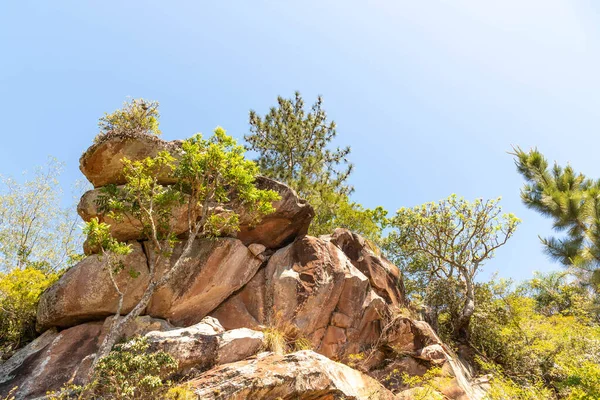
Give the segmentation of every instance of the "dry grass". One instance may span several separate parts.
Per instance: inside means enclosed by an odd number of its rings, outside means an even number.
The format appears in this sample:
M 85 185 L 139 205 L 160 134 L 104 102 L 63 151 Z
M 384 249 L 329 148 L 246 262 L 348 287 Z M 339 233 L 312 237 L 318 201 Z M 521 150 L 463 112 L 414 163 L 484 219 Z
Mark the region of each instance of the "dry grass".
M 296 351 L 305 350 L 312 350 L 313 346 L 310 340 L 302 336 L 297 327 L 293 324 L 283 319 L 279 313 L 273 320 L 271 324 L 263 330 L 264 338 L 264 346 L 265 350 L 273 352 L 277 354 L 285 354 Z

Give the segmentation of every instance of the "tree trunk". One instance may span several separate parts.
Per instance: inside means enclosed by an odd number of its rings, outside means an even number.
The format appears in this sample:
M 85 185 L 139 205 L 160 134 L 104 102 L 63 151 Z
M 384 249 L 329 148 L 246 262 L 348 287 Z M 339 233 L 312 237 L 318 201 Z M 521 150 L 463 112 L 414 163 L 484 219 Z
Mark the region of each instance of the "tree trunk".
M 161 278 L 157 281 L 151 281 L 140 300 L 132 310 L 125 316 L 112 324 L 97 352 L 87 377 L 86 383 L 90 382 L 96 367 L 100 359 L 108 354 L 119 338 L 125 326 L 133 319 L 139 316 L 146 307 L 155 291 L 170 280 L 176 271 L 182 266 L 189 255 L 194 241 L 198 235 L 198 229 L 188 239 L 183 251 L 171 269 Z M 120 313 L 116 313 L 115 318 L 118 318 Z
M 473 314 L 475 306 L 475 297 L 473 281 L 471 279 L 466 273 L 462 273 L 466 285 L 465 296 L 465 302 L 462 310 L 454 328 L 454 339 L 461 343 L 467 343 L 469 338 L 469 328 L 470 320 Z

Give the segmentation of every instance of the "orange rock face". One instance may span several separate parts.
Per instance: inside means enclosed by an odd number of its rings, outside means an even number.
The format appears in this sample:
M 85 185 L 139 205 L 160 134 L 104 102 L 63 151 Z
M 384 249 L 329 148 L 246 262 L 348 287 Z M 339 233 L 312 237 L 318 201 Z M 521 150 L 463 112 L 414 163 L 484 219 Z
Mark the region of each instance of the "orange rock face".
M 100 320 L 116 312 L 118 301 L 118 296 L 110 280 L 109 274 L 105 260 L 95 254 L 86 258 L 70 269 L 56 283 L 43 293 L 38 306 L 37 317 L 37 323 L 40 329 L 45 329 L 51 327 L 66 327 L 92 320 Z M 131 243 L 133 251 L 122 260 L 126 267 L 116 275 L 116 281 L 125 295 L 122 312 L 127 313 L 138 303 L 149 281 L 146 257 L 140 244 L 136 242 Z M 131 276 L 132 271 L 139 275 L 136 279 Z
M 167 151 L 176 157 L 180 152 L 180 141 L 168 142 L 151 135 L 112 135 L 102 139 L 97 143 L 91 146 L 80 158 L 80 170 L 96 188 L 110 184 L 124 184 L 125 180 L 122 173 L 123 169 L 122 159 L 139 160 L 149 157 L 154 157 L 161 151 Z M 169 171 L 165 170 L 159 176 L 159 182 L 166 184 L 175 183 L 174 179 L 169 176 Z
M 322 239 L 306 236 L 298 240 L 273 254 L 265 268 L 261 269 L 241 291 L 230 298 L 212 313 L 228 330 L 242 326 L 255 327 L 262 325 L 277 326 L 283 323 L 292 324 L 298 329 L 300 335 L 310 340 L 317 351 L 330 357 L 340 358 L 377 339 L 381 317 L 385 303 L 370 287 L 368 278 L 355 267 L 341 250 L 330 242 Z

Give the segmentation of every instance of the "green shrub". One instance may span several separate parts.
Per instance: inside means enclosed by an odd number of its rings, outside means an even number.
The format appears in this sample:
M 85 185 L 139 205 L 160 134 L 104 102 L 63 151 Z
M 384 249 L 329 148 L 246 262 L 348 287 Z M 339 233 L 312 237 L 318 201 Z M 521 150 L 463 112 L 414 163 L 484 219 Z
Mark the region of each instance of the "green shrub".
M 11 353 L 36 337 L 35 323 L 37 306 L 41 293 L 58 279 L 58 275 L 53 273 L 47 273 L 35 268 L 29 267 L 24 269 L 14 269 L 7 273 L 0 273 L 0 358 Z
M 189 391 L 183 388 L 175 390 L 171 381 L 165 379 L 177 369 L 177 362 L 166 352 L 148 352 L 149 345 L 145 337 L 137 337 L 125 343 L 115 345 L 112 351 L 105 357 L 100 360 L 93 374 L 91 382 L 85 386 L 67 385 L 58 393 L 49 393 L 49 397 L 54 400 L 79 399 L 112 399 L 116 400 L 157 399 L 169 398 L 183 400 L 189 398 Z

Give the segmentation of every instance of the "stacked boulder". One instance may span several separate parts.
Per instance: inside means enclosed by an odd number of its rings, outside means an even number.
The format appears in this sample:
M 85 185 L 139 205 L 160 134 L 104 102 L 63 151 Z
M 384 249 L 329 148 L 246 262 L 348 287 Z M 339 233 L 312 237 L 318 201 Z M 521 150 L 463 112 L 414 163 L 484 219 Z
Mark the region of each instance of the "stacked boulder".
M 305 235 L 314 214 L 311 207 L 287 186 L 266 178 L 258 178 L 257 186 L 276 190 L 282 198 L 274 203 L 275 211 L 256 225 L 251 225 L 240 208 L 241 229 L 235 237 L 196 240 L 189 260 L 168 283 L 155 292 L 144 312 L 125 329 L 124 338 L 145 334 L 152 349 L 169 352 L 179 362 L 179 372 L 195 376 L 191 383 L 200 398 L 355 398 L 388 399 L 396 396 L 382 384 L 392 369 L 420 375 L 431 365 L 447 365 L 447 373 L 456 382 L 446 394 L 449 398 L 475 398 L 450 362 L 453 358 L 427 324 L 404 317 L 390 318 L 406 305 L 400 270 L 380 255 L 360 236 L 343 229 L 318 238 Z M 36 398 L 69 382 L 80 383 L 88 373 L 91 361 L 109 327 L 109 317 L 117 311 L 118 298 L 102 260 L 92 249 L 86 248 L 87 257 L 69 270 L 41 296 L 36 322 L 43 334 L 0 366 L 0 398 L 17 386 L 13 394 L 17 399 Z M 110 224 L 112 233 L 118 240 L 129 241 L 134 251 L 123 260 L 128 268 L 117 275 L 117 282 L 124 291 L 123 313 L 127 313 L 137 304 L 149 280 L 147 257 L 149 249 L 139 225 L 127 219 L 120 221 L 109 220 L 97 210 L 96 200 L 103 185 L 124 185 L 121 158 L 139 160 L 167 149 L 177 159 L 181 153 L 181 141 L 167 142 L 152 136 L 110 135 L 90 147 L 80 159 L 80 169 L 95 188 L 82 196 L 77 210 L 85 222 L 95 217 Z M 298 336 L 308 340 L 312 349 L 284 355 L 263 352 L 264 328 L 277 328 L 282 323 L 293 326 Z M 340 363 L 367 352 L 370 359 L 361 366 L 361 372 Z M 186 232 L 184 215 L 176 210 L 173 216 L 178 235 Z M 162 184 L 173 184 L 168 174 L 158 174 Z M 168 270 L 169 264 L 157 266 L 159 276 Z M 402 358 L 390 355 L 389 349 L 401 350 Z M 180 254 L 181 248 L 176 246 L 170 262 Z M 254 381 L 251 389 L 245 384 Z

